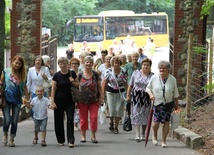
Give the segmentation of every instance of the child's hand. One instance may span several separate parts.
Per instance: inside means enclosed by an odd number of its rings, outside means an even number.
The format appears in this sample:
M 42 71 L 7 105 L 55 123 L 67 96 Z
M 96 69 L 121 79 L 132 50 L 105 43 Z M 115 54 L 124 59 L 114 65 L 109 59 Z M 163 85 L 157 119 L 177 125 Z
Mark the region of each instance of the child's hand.
M 51 105 L 48 105 L 48 109 L 52 109 Z

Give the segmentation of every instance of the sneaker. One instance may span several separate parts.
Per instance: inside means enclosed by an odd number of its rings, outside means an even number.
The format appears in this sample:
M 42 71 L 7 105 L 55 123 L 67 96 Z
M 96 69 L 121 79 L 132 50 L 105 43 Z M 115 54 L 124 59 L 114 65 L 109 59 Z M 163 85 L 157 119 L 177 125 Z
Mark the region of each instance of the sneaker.
M 64 143 L 58 143 L 58 146 L 64 146 Z
M 73 148 L 74 146 L 75 145 L 69 142 L 69 145 L 68 143 L 69 148 Z

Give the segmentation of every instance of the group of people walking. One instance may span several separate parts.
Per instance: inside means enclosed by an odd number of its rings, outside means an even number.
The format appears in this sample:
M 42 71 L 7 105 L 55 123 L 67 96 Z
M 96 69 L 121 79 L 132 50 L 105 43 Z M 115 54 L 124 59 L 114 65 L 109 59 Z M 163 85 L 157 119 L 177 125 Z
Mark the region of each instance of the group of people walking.
M 12 61 L 10 69 L 6 68 L 2 73 L 1 79 L 1 83 L 5 85 L 6 102 L 6 106 L 2 109 L 4 117 L 4 121 L 3 130 L 4 134 L 2 142 L 6 146 L 8 142 L 8 137 L 9 127 L 11 123 L 9 146 L 15 147 L 14 138 L 16 134 L 19 114 L 22 102 L 22 97 L 24 92 L 27 100 L 27 106 L 32 109 L 32 115 L 35 125 L 33 144 L 38 144 L 38 132 L 42 131 L 42 138 L 41 145 L 46 146 L 45 140 L 47 123 L 48 119 L 47 108 L 54 110 L 54 125 L 57 142 L 59 146 L 63 146 L 66 142 L 64 124 L 65 119 L 66 121 L 67 142 L 69 147 L 74 147 L 75 140 L 74 133 L 74 119 L 75 113 L 79 115 L 80 131 L 81 135 L 80 142 L 85 143 L 87 139 L 86 134 L 90 124 L 91 135 L 90 139 L 92 143 L 98 143 L 96 135 L 98 128 L 98 111 L 100 106 L 105 102 L 107 105 L 108 113 L 110 120 L 109 131 L 115 134 L 119 134 L 119 123 L 124 115 L 124 108 L 130 109 L 131 115 L 131 121 L 135 128 L 135 140 L 139 142 L 145 139 L 145 133 L 147 126 L 149 111 L 152 105 L 154 111 L 153 130 L 153 142 L 156 146 L 158 142 L 157 132 L 160 124 L 163 124 L 162 147 L 166 147 L 166 138 L 169 131 L 169 121 L 172 110 L 178 108 L 178 97 L 179 97 L 176 80 L 171 74 L 171 64 L 167 61 L 160 61 L 158 64 L 159 74 L 155 75 L 151 72 L 152 60 L 144 56 L 142 59 L 142 47 L 138 51 L 131 54 L 131 62 L 126 62 L 126 57 L 109 55 L 107 50 L 101 51 L 101 58 L 94 62 L 93 56 L 86 52 L 82 52 L 79 59 L 72 57 L 62 57 L 58 58 L 59 71 L 53 74 L 47 64 L 45 64 L 41 56 L 37 56 L 34 62 L 34 66 L 30 68 L 26 71 L 23 58 L 19 56 L 15 56 Z M 81 94 L 79 100 L 74 102 L 70 87 L 78 87 Z M 51 88 L 43 88 L 43 80 L 47 80 L 52 83 Z M 12 117 L 10 117 L 10 109 L 12 109 Z M 70 55 L 66 51 L 67 56 Z

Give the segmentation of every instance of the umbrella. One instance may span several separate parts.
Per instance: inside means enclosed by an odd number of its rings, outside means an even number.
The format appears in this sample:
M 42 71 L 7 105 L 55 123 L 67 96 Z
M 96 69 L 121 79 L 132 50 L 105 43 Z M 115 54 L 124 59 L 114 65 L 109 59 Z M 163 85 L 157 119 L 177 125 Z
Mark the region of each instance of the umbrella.
M 151 106 L 151 107 L 148 120 L 146 131 L 145 142 L 145 148 L 148 142 L 148 138 L 150 133 L 151 124 L 152 122 L 153 112 L 153 103 L 154 105 L 153 100 Z

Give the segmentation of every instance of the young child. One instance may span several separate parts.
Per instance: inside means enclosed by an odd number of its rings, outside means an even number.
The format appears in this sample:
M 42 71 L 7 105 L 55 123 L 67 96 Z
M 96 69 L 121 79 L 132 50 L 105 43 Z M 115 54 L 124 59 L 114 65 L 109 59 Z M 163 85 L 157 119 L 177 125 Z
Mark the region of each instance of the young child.
M 28 103 L 28 107 L 32 108 L 33 106 L 34 110 L 33 117 L 34 124 L 35 122 L 35 127 L 34 134 L 35 136 L 33 140 L 33 144 L 37 144 L 38 138 L 38 132 L 41 131 L 42 133 L 42 137 L 41 146 L 46 146 L 46 140 L 45 142 L 46 134 L 46 130 L 48 118 L 47 107 L 51 108 L 50 107 L 50 100 L 47 99 L 49 98 L 44 97 L 44 90 L 43 86 L 37 86 L 36 89 L 36 93 L 37 97 L 33 98 L 31 101 L 30 106 Z

